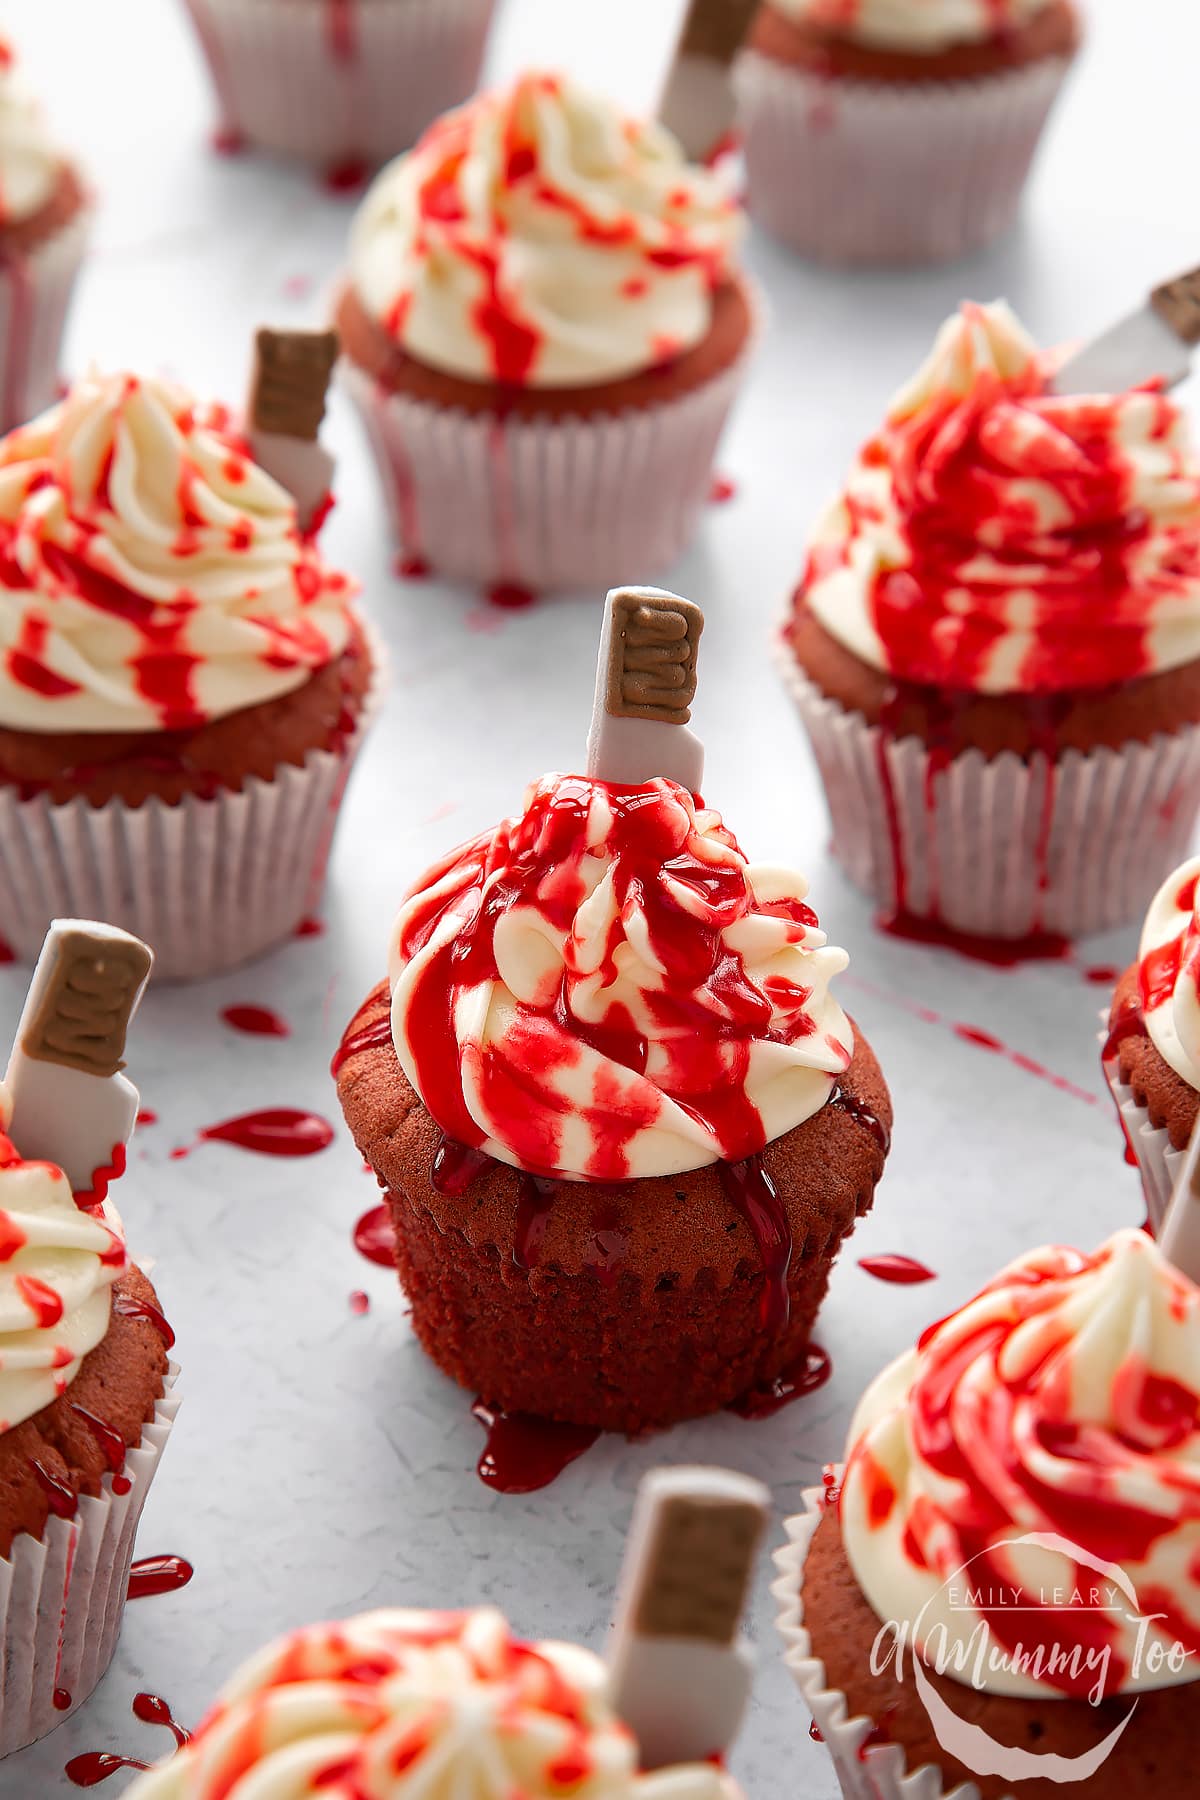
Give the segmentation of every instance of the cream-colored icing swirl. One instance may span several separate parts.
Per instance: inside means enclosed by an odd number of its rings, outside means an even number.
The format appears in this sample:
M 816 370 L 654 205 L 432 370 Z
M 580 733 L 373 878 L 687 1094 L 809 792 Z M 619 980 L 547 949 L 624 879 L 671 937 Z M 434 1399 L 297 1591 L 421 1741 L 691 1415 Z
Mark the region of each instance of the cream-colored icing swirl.
M 903 1626 L 939 1670 L 992 1693 L 1086 1695 L 1175 1685 L 1200 1674 L 1200 1290 L 1168 1264 L 1145 1233 L 1127 1229 L 1090 1255 L 1062 1248 L 1041 1248 L 1018 1259 L 973 1300 L 934 1327 L 866 1391 L 852 1423 L 839 1509 L 846 1553 L 864 1594 L 882 1621 Z M 965 1667 L 944 1660 L 957 1644 L 970 1647 Z M 1015 1645 L 1042 1661 L 1016 1664 Z M 1006 1655 L 979 1659 L 988 1640 Z M 1055 1646 L 1065 1659 L 1055 1667 L 1047 1659 Z
M 599 1181 L 668 1174 L 749 1156 L 821 1109 L 851 1058 L 854 1034 L 828 983 L 848 962 L 844 952 L 829 946 L 805 900 L 804 878 L 772 866 L 750 865 L 718 815 L 668 779 L 625 788 L 584 777 L 552 775 L 529 788 L 522 813 L 457 850 L 420 880 L 398 915 L 391 948 L 392 1030 L 399 1061 L 433 1117 L 449 1136 L 535 1174 Z
M 133 1782 L 127 1800 L 466 1800 L 651 1800 L 722 1800 L 730 1786 L 712 1765 L 683 1765 L 640 1776 L 635 1739 L 612 1712 L 604 1665 L 588 1651 L 562 1643 L 527 1644 L 514 1639 L 499 1612 L 484 1608 L 461 1614 L 384 1610 L 295 1632 L 255 1656 L 236 1674 L 194 1736 L 168 1763 Z
M 31 218 L 51 201 L 64 160 L 48 132 L 39 105 L 16 70 L 14 53 L 8 40 L 0 34 L 0 228 Z
M 967 305 L 942 328 L 929 360 L 893 403 L 882 431 L 864 447 L 844 490 L 815 530 L 800 596 L 826 629 L 862 660 L 907 682 L 983 693 L 1075 691 L 1107 687 L 1200 658 L 1200 469 L 1181 410 L 1163 393 L 1144 388 L 1116 396 L 1056 395 L 1048 390 L 1048 366 L 1005 304 Z
M 506 91 L 484 93 L 434 124 L 414 148 L 382 171 L 362 203 L 351 234 L 350 263 L 353 285 L 368 313 L 415 359 L 462 378 L 544 387 L 603 383 L 655 365 L 700 343 L 711 327 L 713 286 L 727 274 L 742 222 L 723 176 L 687 163 L 674 139 L 657 124 L 626 120 L 615 107 L 560 76 L 532 73 Z
M 151 377 L 92 374 L 77 383 L 65 401 L 0 442 L 0 725 L 34 731 L 134 731 L 186 729 L 288 693 L 344 650 L 350 634 L 350 581 L 325 566 L 312 543 L 299 532 L 293 498 L 255 464 L 223 407 L 199 407 L 179 387 Z
M 5 1431 L 34 1415 L 64 1392 L 77 1375 L 83 1360 L 108 1334 L 112 1286 L 128 1266 L 120 1219 L 110 1202 L 85 1212 L 77 1205 L 65 1174 L 51 1163 L 22 1161 L 8 1138 L 0 1130 L 0 1431 Z M 0 1122 L 7 1126 L 9 1110 L 8 1092 L 0 1087 Z
M 769 0 L 774 10 L 801 23 L 826 28 L 840 36 L 881 48 L 917 53 L 935 53 L 960 43 L 981 42 L 1028 24 L 1051 0 Z
M 1186 862 L 1163 883 L 1148 910 L 1139 947 L 1139 996 L 1145 1028 L 1154 1046 L 1170 1067 L 1195 1089 L 1200 1090 L 1200 866 L 1199 855 Z

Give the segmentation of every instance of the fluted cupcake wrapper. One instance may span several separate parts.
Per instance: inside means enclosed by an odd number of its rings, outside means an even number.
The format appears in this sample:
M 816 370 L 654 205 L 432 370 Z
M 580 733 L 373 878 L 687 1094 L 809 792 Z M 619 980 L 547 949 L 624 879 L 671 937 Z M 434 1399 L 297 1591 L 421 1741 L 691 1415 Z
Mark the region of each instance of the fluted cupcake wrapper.
M 387 4 L 329 0 L 185 0 L 210 69 L 220 114 L 220 134 L 232 145 L 244 140 L 281 153 L 328 166 L 357 160 L 376 164 L 408 147 L 435 117 L 469 97 L 476 85 L 495 0 L 403 0 Z
M 1103 1072 L 1124 1127 L 1127 1143 L 1135 1159 L 1143 1190 L 1149 1223 L 1156 1237 L 1160 1232 L 1186 1150 L 1173 1148 L 1167 1128 L 1154 1126 L 1148 1109 L 1137 1102 L 1132 1088 L 1121 1079 L 1119 1059 L 1102 1059 Z M 1106 1021 L 1099 1038 L 1102 1048 L 1108 1040 L 1107 1015 L 1102 1015 Z
M 789 66 L 747 50 L 735 64 L 734 79 L 744 137 L 750 211 L 772 234 L 802 253 L 833 263 L 937 261 L 961 256 L 999 236 L 1011 224 L 1039 137 L 1070 64 L 1070 58 L 1044 58 L 1026 67 L 975 80 L 895 84 L 846 79 Z
M 608 587 L 617 577 L 641 581 L 671 565 L 693 536 L 710 495 L 714 456 L 756 335 L 752 332 L 738 358 L 706 382 L 666 402 L 617 413 L 540 419 L 471 414 L 390 392 L 345 358 L 341 376 L 362 417 L 376 457 L 397 539 L 405 559 L 429 565 L 439 576 L 486 587 L 504 585 L 539 590 Z
M 931 918 L 962 932 L 1018 940 L 1042 931 L 1074 937 L 1118 927 L 1141 917 L 1162 880 L 1187 852 L 1200 801 L 1200 725 L 1116 749 L 1068 750 L 1051 762 L 1039 753 L 1028 762 L 1008 752 L 991 759 L 972 749 L 947 759 L 913 736 L 893 741 L 879 727 L 831 700 L 800 670 L 781 634 L 777 642 L 779 662 L 809 735 L 828 797 L 834 853 L 851 879 L 885 909 Z
M 0 1561 L 0 1642 L 2 1649 L 0 1688 L 0 1758 L 45 1737 L 89 1697 L 111 1662 L 122 1622 L 136 1533 L 146 1496 L 180 1405 L 174 1386 L 178 1371 L 172 1364 L 152 1421 L 143 1426 L 140 1445 L 127 1453 L 121 1476 L 130 1483 L 127 1493 L 113 1492 L 113 1475 L 105 1474 L 99 1497 L 81 1496 L 73 1519 L 51 1517 L 40 1539 L 22 1533 L 14 1541 L 9 1557 Z
M 116 798 L 96 807 L 82 796 L 59 804 L 42 795 L 23 799 L 15 788 L 0 788 L 0 912 L 5 938 L 19 959 L 33 962 L 52 918 L 96 918 L 128 929 L 152 945 L 157 979 L 186 980 L 208 976 L 250 961 L 291 936 L 320 898 L 340 804 L 357 754 L 380 698 L 383 684 L 383 651 L 371 633 L 366 633 L 374 674 L 353 728 L 337 750 L 312 750 L 301 765 L 282 765 L 270 780 L 249 776 L 240 791 L 187 797 L 171 805 L 153 796 L 135 808 Z
M 804 1565 L 827 1500 L 822 1490 L 810 1489 L 803 1492 L 805 1511 L 785 1521 L 788 1543 L 774 1554 L 774 1563 L 780 1574 L 770 1590 L 780 1606 L 776 1625 L 787 1647 L 784 1658 L 823 1742 L 832 1759 L 845 1800 L 981 1800 L 979 1787 L 973 1782 L 959 1783 L 947 1791 L 940 1769 L 928 1763 L 910 1772 L 903 1746 L 894 1743 L 874 1744 L 863 1751 L 874 1722 L 862 1715 L 851 1716 L 846 1694 L 828 1686 L 824 1664 L 814 1653 L 804 1619 L 802 1590 Z
M 59 394 L 59 358 L 66 317 L 75 282 L 86 251 L 91 215 L 84 209 L 48 239 L 28 252 L 0 259 L 0 431 L 6 432 L 54 404 Z

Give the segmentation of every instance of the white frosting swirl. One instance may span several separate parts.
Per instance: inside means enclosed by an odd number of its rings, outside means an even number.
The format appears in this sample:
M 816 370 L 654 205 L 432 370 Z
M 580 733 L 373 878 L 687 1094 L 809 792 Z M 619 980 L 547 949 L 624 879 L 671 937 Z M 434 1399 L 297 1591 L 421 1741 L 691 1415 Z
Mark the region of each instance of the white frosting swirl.
M 800 596 L 828 631 L 867 664 L 907 681 L 983 693 L 1072 691 L 1109 686 L 1200 658 L 1200 464 L 1191 446 L 1186 418 L 1168 395 L 1141 389 L 1116 396 L 1058 395 L 1048 391 L 1047 363 L 1004 302 L 966 305 L 942 327 L 929 359 L 893 401 L 881 432 L 867 444 L 813 536 Z
M 360 206 L 350 241 L 352 283 L 368 313 L 415 359 L 462 378 L 546 387 L 602 383 L 652 366 L 699 343 L 711 329 L 713 284 L 725 275 L 741 229 L 740 215 L 722 176 L 687 164 L 675 140 L 655 123 L 637 124 L 561 76 L 528 73 L 507 91 L 484 93 L 434 124 L 413 150 L 383 169 Z
M 32 217 L 52 200 L 64 158 L 47 131 L 40 107 L 14 68 L 15 56 L 8 40 L 0 34 L 0 229 Z
M 1089 1693 L 1102 1673 L 1105 1694 L 1191 1682 L 1200 1667 L 1200 1291 L 1169 1265 L 1143 1231 L 1119 1233 L 1092 1256 L 1060 1248 L 1037 1249 L 1016 1261 L 971 1302 L 934 1327 L 866 1391 L 852 1423 L 840 1505 L 845 1551 L 866 1598 L 882 1621 L 905 1624 L 937 1668 L 992 1693 Z M 1077 1676 L 1061 1668 L 944 1666 L 945 1647 L 979 1641 L 980 1626 L 1001 1647 L 1093 1646 L 1107 1661 Z M 1149 1647 L 1178 1644 L 1187 1652 L 1168 1666 Z M 1140 1616 L 1161 1615 L 1138 1650 Z M 1089 1597 L 1082 1606 L 1061 1601 L 1078 1589 Z
M 128 1266 L 120 1219 L 110 1203 L 86 1213 L 76 1205 L 67 1177 L 54 1164 L 22 1161 L 8 1138 L 0 1133 L 0 1431 L 6 1431 L 34 1415 L 64 1392 L 78 1374 L 82 1361 L 106 1337 L 110 1319 L 112 1286 Z M 7 1122 L 7 1092 L 0 1094 L 0 1115 Z
M 773 9 L 802 24 L 824 27 L 845 38 L 882 48 L 919 53 L 936 53 L 957 44 L 984 41 L 1027 25 L 1051 0 L 769 0 Z
M 350 636 L 350 582 L 327 568 L 298 529 L 293 498 L 253 462 L 224 408 L 196 406 L 180 388 L 154 378 L 92 374 L 77 383 L 67 400 L 0 442 L 0 725 L 34 731 L 135 731 L 185 729 L 288 693 L 343 651 Z
M 720 1800 L 730 1784 L 710 1765 L 682 1765 L 639 1776 L 636 1742 L 611 1711 L 605 1666 L 588 1651 L 562 1643 L 526 1644 L 514 1639 L 500 1613 L 483 1608 L 462 1614 L 385 1610 L 292 1633 L 243 1665 L 192 1739 L 169 1762 L 134 1781 L 126 1800 L 373 1800 L 559 1800 Z
M 1184 863 L 1163 883 L 1148 910 L 1139 947 L 1139 985 L 1143 1019 L 1152 1043 L 1170 1067 L 1195 1089 L 1200 1088 L 1200 855 Z

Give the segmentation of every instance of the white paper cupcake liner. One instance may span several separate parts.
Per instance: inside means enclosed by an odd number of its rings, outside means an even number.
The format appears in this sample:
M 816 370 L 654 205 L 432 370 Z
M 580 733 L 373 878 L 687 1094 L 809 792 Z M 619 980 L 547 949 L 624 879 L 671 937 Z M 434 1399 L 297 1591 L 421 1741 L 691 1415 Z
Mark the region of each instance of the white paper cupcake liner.
M 785 1521 L 789 1542 L 773 1555 L 780 1574 L 770 1590 L 781 1606 L 776 1625 L 786 1644 L 785 1660 L 834 1765 L 845 1800 L 981 1800 L 979 1787 L 973 1782 L 959 1783 L 947 1791 L 940 1770 L 929 1763 L 909 1772 L 903 1747 L 894 1743 L 872 1746 L 865 1756 L 859 1754 L 872 1728 L 872 1721 L 863 1715 L 851 1716 L 846 1695 L 827 1686 L 825 1664 L 813 1654 L 811 1639 L 804 1624 L 802 1590 L 804 1564 L 826 1502 L 823 1491 L 810 1488 L 802 1494 L 806 1511 Z
M 280 153 L 331 166 L 354 161 L 377 163 L 408 147 L 435 117 L 469 97 L 476 85 L 495 0 L 207 0 L 186 0 L 210 70 L 220 112 L 220 134 L 231 143 L 244 140 Z
M 6 432 L 54 404 L 59 393 L 59 358 L 66 317 L 78 271 L 84 259 L 90 226 L 89 212 L 83 207 L 71 221 L 32 251 L 0 261 L 0 432 Z
M 752 331 L 740 356 L 706 383 L 667 402 L 607 415 L 533 419 L 470 414 L 390 392 L 344 357 L 341 376 L 361 415 L 378 463 L 397 540 L 406 559 L 427 563 L 440 576 L 473 584 L 546 590 L 606 587 L 616 578 L 639 582 L 668 567 L 692 539 L 710 495 L 713 458 L 755 338 Z
M 250 776 L 240 792 L 225 790 L 210 798 L 188 797 L 173 805 L 153 797 L 134 808 L 115 798 L 98 807 L 79 796 L 61 804 L 39 795 L 23 800 L 14 788 L 0 788 L 0 928 L 19 960 L 35 961 L 49 923 L 56 917 L 96 918 L 125 927 L 154 948 L 156 979 L 182 980 L 204 977 L 247 962 L 290 936 L 319 900 L 341 800 L 355 759 L 381 697 L 385 652 L 368 631 L 373 674 L 353 731 L 337 751 L 313 750 L 301 765 L 283 765 L 270 781 Z
M 1143 1190 L 1149 1223 L 1155 1235 L 1159 1234 L 1187 1150 L 1172 1147 L 1168 1130 L 1152 1125 L 1149 1110 L 1138 1103 L 1130 1086 L 1121 1080 L 1118 1057 L 1102 1060 L 1103 1072 L 1124 1127 L 1128 1144 L 1135 1158 Z M 1103 1049 L 1109 1034 L 1106 1014 L 1099 1040 Z
M 113 1493 L 113 1476 L 104 1475 L 100 1497 L 81 1496 L 74 1519 L 51 1517 L 40 1540 L 23 1533 L 14 1540 L 9 1558 L 0 1560 L 0 1641 L 4 1650 L 0 1685 L 0 1758 L 46 1735 L 88 1699 L 112 1660 L 123 1616 L 135 1537 L 144 1502 L 180 1403 L 173 1390 L 178 1370 L 172 1364 L 152 1421 L 143 1426 L 140 1445 L 127 1453 L 122 1474 L 130 1484 L 128 1493 Z M 70 1696 L 70 1705 L 55 1706 L 55 1690 Z
M 1013 221 L 1039 136 L 1069 66 L 1069 58 L 1050 58 L 984 79 L 948 83 L 886 84 L 819 75 L 746 50 L 735 63 L 734 78 L 744 139 L 750 212 L 774 235 L 803 254 L 831 262 L 920 262 L 954 258 L 992 241 Z
M 918 738 L 887 739 L 879 727 L 831 700 L 802 673 L 781 634 L 776 643 L 780 664 L 810 737 L 830 805 L 833 852 L 851 879 L 887 910 L 929 917 L 963 933 L 1017 939 L 1048 931 L 1074 937 L 1118 927 L 1141 917 L 1164 876 L 1186 856 L 1200 802 L 1200 725 L 1114 750 L 1066 751 L 1049 766 L 1042 755 L 1027 762 L 1008 752 L 992 759 L 970 749 L 943 765 Z

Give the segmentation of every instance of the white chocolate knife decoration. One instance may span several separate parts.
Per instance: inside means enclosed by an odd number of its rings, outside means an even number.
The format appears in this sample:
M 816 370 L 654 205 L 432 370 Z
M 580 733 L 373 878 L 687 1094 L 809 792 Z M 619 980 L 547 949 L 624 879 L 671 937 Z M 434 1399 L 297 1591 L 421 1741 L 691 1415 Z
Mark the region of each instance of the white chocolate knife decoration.
M 1189 1142 L 1158 1237 L 1159 1248 L 1167 1259 L 1194 1283 L 1200 1284 L 1200 1116 Z
M 1052 377 L 1051 390 L 1061 394 L 1118 394 L 1156 380 L 1169 389 L 1187 378 L 1191 371 L 1191 352 L 1200 341 L 1200 269 L 1195 269 L 1154 289 L 1146 304 L 1070 355 Z
M 761 1482 L 726 1469 L 686 1466 L 654 1470 L 640 1484 L 623 1570 L 608 1659 L 614 1708 L 637 1737 L 643 1769 L 724 1756 L 739 1730 L 752 1684 L 755 1655 L 739 1630 L 769 1514 L 770 1494 Z
M 331 491 L 335 461 L 319 442 L 318 435 L 324 412 L 329 381 L 341 347 L 336 331 L 280 331 L 261 327 L 255 338 L 255 359 L 246 411 L 246 435 L 254 460 L 295 498 L 300 529 L 307 532 L 322 513 Z
M 687 727 L 696 686 L 697 647 L 703 627 L 703 613 L 697 605 L 658 588 L 613 588 L 607 596 L 600 644 L 593 715 L 587 748 L 587 774 L 616 784 L 640 784 L 661 776 L 671 778 L 694 794 L 701 789 L 704 766 L 703 745 Z
M 23 1159 L 50 1161 L 64 1171 L 80 1204 L 102 1201 L 108 1180 L 123 1172 L 125 1148 L 135 1125 L 139 1102 L 138 1090 L 121 1074 L 127 1030 L 150 975 L 154 954 L 143 941 L 117 927 L 93 921 L 62 919 L 51 924 L 31 980 L 5 1078 L 13 1107 L 7 1134 Z
M 735 102 L 730 76 L 730 68 L 758 9 L 759 0 L 690 0 L 658 111 L 662 123 L 673 133 L 692 162 L 707 162 L 732 133 L 735 120 Z

